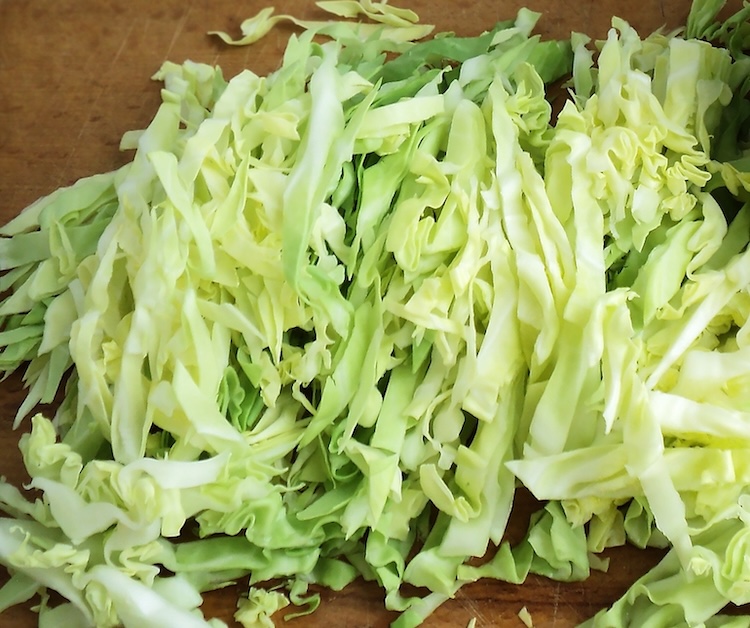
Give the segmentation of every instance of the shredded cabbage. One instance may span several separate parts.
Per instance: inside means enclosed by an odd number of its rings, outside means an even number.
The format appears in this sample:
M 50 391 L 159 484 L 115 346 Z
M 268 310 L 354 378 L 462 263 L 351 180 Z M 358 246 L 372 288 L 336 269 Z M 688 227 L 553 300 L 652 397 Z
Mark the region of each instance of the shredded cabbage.
M 282 19 L 298 24 L 278 70 L 264 77 L 247 70 L 226 81 L 217 67 L 166 62 L 154 77 L 164 83 L 161 106 L 147 129 L 126 133 L 121 147 L 136 150 L 131 162 L 115 172 L 93 176 L 36 202 L 0 230 L 2 371 L 9 374 L 24 365 L 27 394 L 15 422 L 33 415 L 19 445 L 38 500 L 0 482 L 0 560 L 12 575 L 0 592 L 0 610 L 40 595 L 39 626 L 215 626 L 200 610 L 202 592 L 249 578 L 235 618 L 245 626 L 270 626 L 270 616 L 290 604 L 312 613 L 320 601 L 307 587 L 314 583 L 340 590 L 359 576 L 379 582 L 399 627 L 418 625 L 464 584 L 487 576 L 521 584 L 529 573 L 575 581 L 608 566 L 599 553 L 622 543 L 670 548 L 663 561 L 587 625 L 748 625 L 748 618 L 722 616 L 725 605 L 750 603 L 750 569 L 745 558 L 750 538 L 750 347 L 750 159 L 747 142 L 750 66 L 744 53 L 750 8 L 718 23 L 719 1 L 695 0 L 685 33 L 641 35 L 617 17 L 605 41 L 543 41 L 532 32 L 539 15 L 527 10 L 477 37 L 435 36 L 412 12 L 380 2 L 335 0 L 319 4 L 336 19 L 312 23 L 265 10 L 242 24 L 240 40 L 218 33 L 229 44 L 252 44 Z M 516 488 L 522 484 L 544 503 L 520 544 L 504 539 Z M 553 117 L 548 85 L 566 76 L 570 97 Z M 35 413 L 36 405 L 58 399 L 54 417 Z M 68 600 L 50 607 L 48 589 Z

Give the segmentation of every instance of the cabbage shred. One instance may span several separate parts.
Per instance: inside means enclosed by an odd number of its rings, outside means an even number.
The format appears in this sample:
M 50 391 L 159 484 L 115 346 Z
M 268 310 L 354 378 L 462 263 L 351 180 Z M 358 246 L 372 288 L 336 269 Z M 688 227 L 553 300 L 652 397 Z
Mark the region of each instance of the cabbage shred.
M 249 576 L 249 589 L 235 616 L 245 626 L 271 625 L 269 616 L 291 602 L 309 613 L 319 604 L 309 584 L 341 589 L 360 575 L 383 586 L 387 608 L 401 612 L 395 626 L 416 626 L 464 584 L 487 576 L 521 584 L 529 573 L 577 581 L 606 566 L 599 553 L 624 542 L 670 548 L 663 561 L 587 625 L 747 625 L 747 618 L 720 615 L 727 603 L 750 603 L 750 571 L 744 557 L 750 540 L 750 387 L 750 208 L 750 158 L 746 155 L 750 66 L 745 55 L 748 8 L 719 23 L 719 1 L 695 1 L 684 34 L 657 32 L 645 38 L 616 17 L 606 41 L 544 41 L 531 34 L 539 15 L 526 10 L 476 38 L 445 35 L 415 43 L 431 31 L 411 12 L 378 2 L 320 2 L 337 20 L 306 23 L 266 10 L 242 24 L 241 44 L 253 43 L 280 20 L 294 20 L 303 30 L 290 38 L 281 67 L 267 77 L 245 71 L 227 81 L 217 67 L 166 62 L 155 78 L 164 82 L 163 101 L 150 126 L 122 138 L 134 159 L 117 171 L 88 178 L 39 200 L 0 230 L 2 371 L 24 369 L 27 397 L 15 418 L 18 424 L 40 403 L 61 402 L 52 418 L 36 413 L 19 443 L 33 488 L 43 497 L 33 501 L 8 483 L 0 483 L 0 560 L 13 575 L 0 592 L 0 609 L 41 594 L 40 626 L 222 626 L 221 620 L 203 618 L 200 593 Z M 545 502 L 522 542 L 512 546 L 503 538 L 519 484 Z M 568 75 L 569 98 L 554 117 L 547 86 Z M 50 605 L 47 590 L 62 593 L 65 603 Z M 405 584 L 426 588 L 423 596 L 405 593 Z M 259 586 L 281 578 L 282 590 Z

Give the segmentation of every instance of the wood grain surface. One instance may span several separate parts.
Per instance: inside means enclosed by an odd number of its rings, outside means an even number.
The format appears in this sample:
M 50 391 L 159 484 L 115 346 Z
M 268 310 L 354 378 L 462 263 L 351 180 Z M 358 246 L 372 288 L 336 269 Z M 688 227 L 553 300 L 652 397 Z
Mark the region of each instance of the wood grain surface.
M 128 161 L 132 155 L 118 152 L 119 137 L 127 130 L 145 127 L 159 104 L 159 85 L 149 79 L 165 59 L 180 62 L 188 59 L 220 65 L 228 78 L 245 67 L 264 74 L 276 68 L 291 30 L 279 28 L 253 47 L 231 48 L 206 35 L 206 30 L 223 29 L 237 34 L 240 21 L 269 4 L 269 0 L 55 0 L 0 0 L 0 222 L 5 222 L 38 197 L 83 176 L 110 170 Z M 607 574 L 595 574 L 585 583 L 560 584 L 533 577 L 521 587 L 486 580 L 464 588 L 429 619 L 426 626 L 465 626 L 474 617 L 478 626 L 523 626 L 516 613 L 525 605 L 537 626 L 573 626 L 621 596 L 630 583 L 659 560 L 660 552 L 622 548 L 610 552 L 611 566 Z M 579 0 L 568 3 L 551 0 L 484 0 L 455 2 L 451 0 L 393 0 L 396 4 L 414 9 L 424 21 L 463 35 L 478 34 L 525 6 L 543 13 L 538 30 L 543 36 L 565 37 L 574 29 L 598 37 L 605 37 L 612 14 L 620 15 L 645 34 L 661 26 L 672 27 L 685 23 L 690 0 L 647 0 L 621 3 L 615 0 Z M 290 621 L 288 626 L 345 626 L 384 627 L 396 616 L 384 610 L 382 594 L 376 586 L 358 581 L 341 593 L 322 591 L 323 605 L 313 616 Z M 25 478 L 16 443 L 25 426 L 15 433 L 9 426 L 21 397 L 18 377 L 0 384 L 0 473 L 19 486 Z M 207 617 L 219 617 L 230 624 L 240 586 L 208 595 L 204 607 Z M 0 614 L 0 626 L 25 628 L 37 625 L 29 605 Z M 528 495 L 519 495 L 509 534 L 520 535 L 536 503 Z M 302 0 L 278 0 L 276 9 L 303 17 L 322 17 L 313 4 Z

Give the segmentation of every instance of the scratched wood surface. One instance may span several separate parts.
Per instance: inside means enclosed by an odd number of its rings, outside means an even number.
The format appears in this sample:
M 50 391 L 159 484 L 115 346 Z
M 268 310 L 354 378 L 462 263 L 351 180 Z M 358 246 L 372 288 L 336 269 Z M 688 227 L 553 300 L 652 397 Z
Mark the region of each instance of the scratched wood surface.
M 230 48 L 205 35 L 207 30 L 222 29 L 237 33 L 240 21 L 272 2 L 268 0 L 160 0 L 0 0 L 0 222 L 4 223 L 36 198 L 83 176 L 116 168 L 131 157 L 118 151 L 119 138 L 126 130 L 145 127 L 159 104 L 159 86 L 149 79 L 165 59 L 181 62 L 187 59 L 221 65 L 227 77 L 246 67 L 263 74 L 277 67 L 290 31 L 279 28 L 253 47 Z M 522 626 L 517 613 L 525 605 L 537 626 L 573 626 L 620 596 L 631 582 L 658 560 L 660 553 L 621 548 L 609 553 L 612 565 L 608 574 L 595 574 L 585 583 L 561 584 L 534 577 L 521 587 L 486 580 L 466 587 L 428 619 L 427 626 L 464 626 L 474 617 L 478 626 Z M 551 0 L 481 0 L 457 3 L 452 0 L 393 0 L 416 11 L 425 22 L 466 35 L 481 33 L 497 20 L 511 18 L 522 5 L 544 13 L 538 31 L 544 36 L 564 37 L 573 29 L 603 38 L 613 14 L 619 14 L 644 33 L 684 23 L 690 0 L 646 0 L 631 3 L 612 0 L 580 0 L 568 4 Z M 357 582 L 341 593 L 322 592 L 323 603 L 314 616 L 289 622 L 288 626 L 386 626 L 395 616 L 383 610 L 382 592 L 374 585 Z M 16 445 L 20 432 L 10 430 L 10 422 L 21 397 L 17 377 L 0 384 L 0 473 L 19 486 L 25 477 Z M 208 595 L 204 607 L 207 616 L 231 621 L 239 586 Z M 27 628 L 37 624 L 28 604 L 0 615 L 0 626 Z M 529 496 L 520 495 L 509 534 L 519 536 L 536 503 Z M 276 9 L 303 17 L 321 17 L 315 6 L 304 0 L 278 0 Z M 0 568 L 0 579 L 8 578 Z

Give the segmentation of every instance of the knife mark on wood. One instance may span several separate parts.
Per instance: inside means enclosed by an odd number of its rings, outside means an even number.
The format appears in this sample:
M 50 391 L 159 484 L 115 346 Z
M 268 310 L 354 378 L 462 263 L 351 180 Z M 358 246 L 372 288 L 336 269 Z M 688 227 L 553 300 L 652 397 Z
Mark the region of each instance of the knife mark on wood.
M 473 598 L 463 595 L 459 592 L 457 598 L 461 604 L 461 606 L 471 613 L 472 617 L 476 619 L 476 626 L 478 627 L 491 625 L 489 621 L 475 602 Z
M 104 90 L 101 86 L 93 91 L 94 97 L 88 102 L 88 110 L 77 135 L 71 145 L 70 150 L 66 157 L 65 163 L 60 169 L 57 183 L 57 187 L 69 184 L 68 179 L 68 174 L 70 169 L 70 165 L 74 163 L 74 159 L 84 134 L 91 123 L 95 121 L 94 115 Z M 108 67 L 111 70 L 116 64 L 126 47 L 131 34 L 134 28 L 135 23 L 131 22 L 129 27 L 123 38 Z
M 552 628 L 557 625 L 558 612 L 559 608 L 560 596 L 560 590 L 561 586 L 558 581 L 555 586 L 553 597 L 553 599 Z
M 110 69 L 115 65 L 125 49 L 128 41 L 133 30 L 135 25 L 135 21 L 131 21 L 130 25 L 127 32 L 123 38 L 118 49 L 112 59 L 110 65 Z
M 165 53 L 165 59 L 169 59 L 172 49 L 173 49 L 187 22 L 189 14 L 190 14 L 193 8 L 192 3 L 190 3 L 186 8 L 182 16 Z

